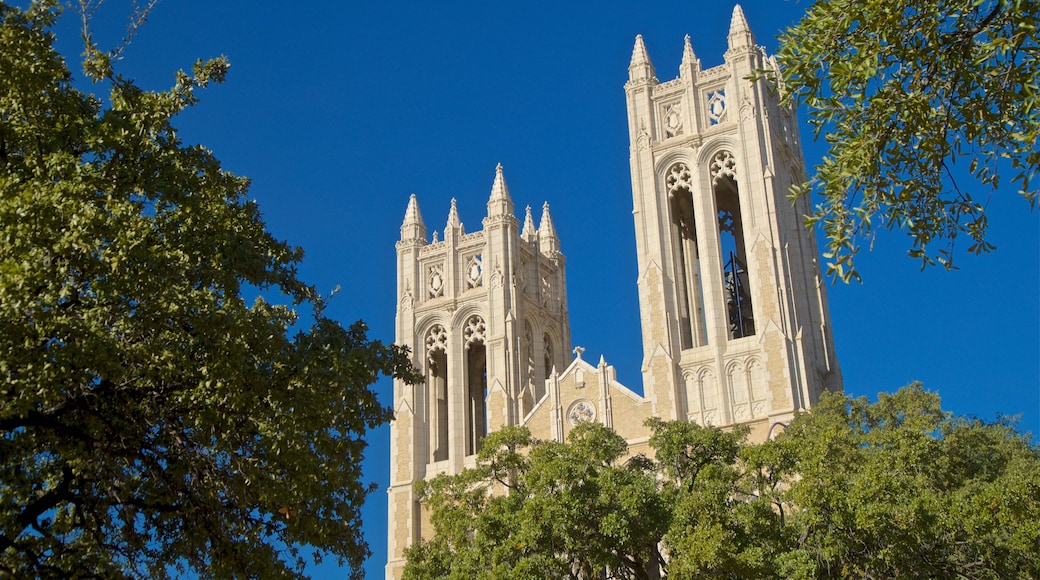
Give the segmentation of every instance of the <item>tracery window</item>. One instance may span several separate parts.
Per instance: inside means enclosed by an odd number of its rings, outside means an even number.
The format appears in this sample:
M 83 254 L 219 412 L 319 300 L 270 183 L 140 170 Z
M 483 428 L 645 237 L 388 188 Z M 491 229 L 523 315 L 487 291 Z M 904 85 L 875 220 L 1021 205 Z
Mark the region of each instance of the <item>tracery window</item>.
M 430 461 L 440 461 L 448 459 L 449 454 L 448 425 L 447 368 L 447 332 L 441 324 L 435 324 L 428 331 L 425 340 L 427 356 L 427 422 L 429 427 Z
M 707 344 L 707 335 L 705 324 L 699 250 L 695 220 L 690 169 L 683 163 L 676 163 L 667 171 L 666 184 L 668 191 L 671 231 L 675 253 L 677 297 L 681 347 L 686 349 Z
M 487 433 L 487 413 L 486 409 L 487 379 L 485 336 L 485 322 L 478 314 L 468 317 L 464 330 L 465 348 L 465 413 L 466 431 L 465 451 L 466 455 L 472 455 L 478 452 Z
M 718 212 L 719 240 L 723 270 L 723 287 L 725 296 L 727 316 L 727 336 L 732 339 L 755 335 L 755 328 L 747 265 L 747 258 L 742 216 L 735 170 L 736 164 L 735 159 L 730 151 L 721 151 L 713 157 L 710 168 L 713 188 Z

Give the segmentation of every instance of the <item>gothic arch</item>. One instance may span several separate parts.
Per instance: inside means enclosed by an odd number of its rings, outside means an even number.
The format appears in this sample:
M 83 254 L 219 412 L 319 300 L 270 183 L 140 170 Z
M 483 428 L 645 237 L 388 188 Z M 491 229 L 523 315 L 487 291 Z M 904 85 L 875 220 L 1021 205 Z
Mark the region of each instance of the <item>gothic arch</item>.
M 704 367 L 697 372 L 696 389 L 696 396 L 698 396 L 703 420 L 703 424 L 716 424 L 718 421 L 719 394 L 718 389 L 718 384 L 714 371 L 709 367 Z
M 737 339 L 756 334 L 748 260 L 744 206 L 740 200 L 747 195 L 741 189 L 744 179 L 740 161 L 733 153 L 733 149 L 724 145 L 705 149 L 708 185 L 715 214 L 718 251 L 721 269 L 715 276 L 721 276 L 724 304 L 726 335 L 727 339 Z
M 765 412 L 765 405 L 769 399 L 769 391 L 764 372 L 764 367 L 758 357 L 752 356 L 747 359 L 745 366 L 745 370 L 747 374 L 753 408 L 753 414 L 758 417 Z
M 465 455 L 472 455 L 478 452 L 488 431 L 486 398 L 488 390 L 487 374 L 486 319 L 480 314 L 471 311 L 470 315 L 465 318 L 461 330 L 463 369 L 463 395 L 465 430 Z
M 469 318 L 474 315 L 479 316 L 486 321 L 488 318 L 482 304 L 466 304 L 458 307 L 451 315 L 450 324 L 453 329 L 461 330 L 464 326 Z
M 521 364 L 523 373 L 520 397 L 520 403 L 523 417 L 529 414 L 545 389 L 544 382 L 539 382 L 537 375 L 537 364 L 535 356 L 534 326 L 529 317 L 524 319 L 523 329 L 519 346 Z
M 700 189 L 695 185 L 696 173 L 686 161 L 676 160 L 663 171 L 665 214 L 668 222 L 662 224 L 671 237 L 673 279 L 675 286 L 680 345 L 683 350 L 707 344 L 708 336 L 705 319 L 705 309 L 701 262 L 703 240 L 697 226 L 697 201 Z
M 424 416 L 428 429 L 429 461 L 434 462 L 448 459 L 450 443 L 449 434 L 449 352 L 451 341 L 451 330 L 438 322 L 432 322 L 420 333 L 426 379 L 425 383 Z
M 543 365 L 546 358 L 547 350 L 551 348 L 551 358 L 552 364 L 544 366 L 544 378 L 547 379 L 551 373 L 554 365 L 558 373 L 562 373 L 567 366 L 566 355 L 568 353 L 563 352 L 563 341 L 557 330 L 550 325 L 547 325 L 541 329 L 542 339 L 542 350 L 541 355 L 543 359 Z M 536 358 L 540 353 L 535 353 Z
M 433 325 L 440 324 L 450 330 L 453 326 L 450 321 L 439 312 L 435 312 L 426 313 L 418 317 L 415 323 L 416 332 L 415 336 L 420 338 L 425 337 L 425 335 Z

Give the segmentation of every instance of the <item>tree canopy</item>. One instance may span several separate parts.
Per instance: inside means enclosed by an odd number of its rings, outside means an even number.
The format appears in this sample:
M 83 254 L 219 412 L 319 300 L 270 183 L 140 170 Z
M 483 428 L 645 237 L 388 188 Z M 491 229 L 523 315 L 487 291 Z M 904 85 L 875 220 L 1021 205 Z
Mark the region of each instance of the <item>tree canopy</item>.
M 823 136 L 830 149 L 805 186 L 796 189 L 796 194 L 818 193 L 823 198 L 808 221 L 821 224 L 828 238 L 829 272 L 845 280 L 860 278 L 852 261 L 864 242 L 870 243 L 877 229 L 900 230 L 910 237 L 909 256 L 922 259 L 922 266 L 938 263 L 951 269 L 956 252 L 985 253 L 995 248 L 987 239 L 987 204 L 1002 182 L 1010 181 L 1033 209 L 1037 201 L 1036 173 L 1040 161 L 1040 39 L 1040 3 L 1011 0 L 819 0 L 812 5 L 803 19 L 781 35 L 778 58 L 788 99 L 805 104 L 817 137 Z
M 112 72 L 108 55 L 87 44 L 87 75 L 110 90 L 106 101 L 76 89 L 64 59 L 54 50 L 51 28 L 59 14 L 58 1 L 36 1 L 23 10 L 0 1 L 0 575 L 14 577 L 165 577 L 190 570 L 208 577 L 270 577 L 299 575 L 307 546 L 351 565 L 357 578 L 368 549 L 360 533 L 359 506 L 373 487 L 360 481 L 365 431 L 392 418 L 369 387 L 381 374 L 416 379 L 405 350 L 367 338 L 363 322 L 346 328 L 323 315 L 324 299 L 296 275 L 303 252 L 271 237 L 256 205 L 246 197 L 248 181 L 225 171 L 207 148 L 181 143 L 171 119 L 196 103 L 199 90 L 223 79 L 229 64 L 223 59 L 197 63 L 191 73 L 178 72 L 171 90 L 149 92 Z M 260 296 L 276 296 L 284 305 L 269 302 Z
M 571 430 L 566 443 L 533 440 L 526 428 L 510 427 L 489 435 L 473 469 L 419 483 L 418 490 L 434 534 L 408 549 L 405 578 L 592 578 L 605 571 L 611 578 L 886 578 L 891 577 L 1036 578 L 1040 571 L 1040 450 L 1006 423 L 951 416 L 941 409 L 939 398 L 915 384 L 873 402 L 830 393 L 812 411 L 800 415 L 774 439 L 757 446 L 745 443 L 746 430 L 729 431 L 687 423 L 650 420 L 652 458 L 628 455 L 624 440 L 603 425 L 583 423 Z

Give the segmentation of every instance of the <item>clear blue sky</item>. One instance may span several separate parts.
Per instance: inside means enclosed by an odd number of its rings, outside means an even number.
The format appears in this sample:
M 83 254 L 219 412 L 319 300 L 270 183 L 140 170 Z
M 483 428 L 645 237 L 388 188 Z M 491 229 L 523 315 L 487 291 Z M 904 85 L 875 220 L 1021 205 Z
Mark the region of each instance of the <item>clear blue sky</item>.
M 116 67 L 145 88 L 162 89 L 173 83 L 173 72 L 200 59 L 226 54 L 232 63 L 227 83 L 204 91 L 200 105 L 179 118 L 182 139 L 210 147 L 228 170 L 253 178 L 251 195 L 259 201 L 270 231 L 307 251 L 301 275 L 324 291 L 343 286 L 328 312 L 343 323 L 364 318 L 376 338 L 394 339 L 395 243 L 408 197 L 417 194 L 428 230 L 443 229 L 452 196 L 468 231 L 479 230 L 497 162 L 501 162 L 517 209 L 549 201 L 567 261 L 572 338 L 593 361 L 603 354 L 625 384 L 639 388 L 641 362 L 624 85 L 635 34 L 642 33 L 660 80 L 675 78 L 686 33 L 705 68 L 721 64 L 733 4 L 722 2 L 522 2 L 272 2 L 264 0 L 164 0 Z M 879 234 L 874 251 L 859 258 L 864 284 L 832 286 L 828 291 L 838 354 L 848 393 L 873 396 L 919 379 L 941 395 L 947 410 L 984 417 L 1021 414 L 1022 430 L 1040 431 L 1040 257 L 1040 215 L 1008 190 L 990 199 L 992 240 L 1000 249 L 985 257 L 958 256 L 960 271 L 920 270 L 917 262 L 905 257 L 907 240 L 899 234 Z M 366 569 L 370 578 L 382 578 L 385 555 L 388 427 L 372 433 L 365 474 L 383 488 L 371 496 L 364 513 L 366 534 L 374 554 Z M 772 52 L 776 34 L 805 12 L 807 1 L 761 0 L 742 4 L 757 41 Z M 128 0 L 107 0 L 94 25 L 102 49 L 116 45 L 129 10 Z M 59 28 L 59 44 L 77 74 L 80 47 L 74 21 L 67 18 Z M 311 571 L 318 578 L 335 578 L 343 573 L 328 563 Z M 823 153 L 805 133 L 809 165 Z M 386 380 L 375 387 L 389 403 L 392 384 Z

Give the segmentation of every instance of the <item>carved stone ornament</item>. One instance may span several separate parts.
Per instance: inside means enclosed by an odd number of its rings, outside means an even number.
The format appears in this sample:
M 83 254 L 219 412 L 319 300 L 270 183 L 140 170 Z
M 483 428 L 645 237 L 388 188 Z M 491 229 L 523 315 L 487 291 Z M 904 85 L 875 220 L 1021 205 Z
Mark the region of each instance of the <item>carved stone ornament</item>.
M 735 157 L 728 151 L 721 151 L 713 157 L 710 166 L 710 172 L 713 186 L 717 184 L 720 177 L 724 176 L 728 177 L 734 182 L 736 182 L 735 167 Z
M 447 334 L 445 328 L 439 324 L 434 324 L 427 333 L 425 341 L 428 359 L 431 365 L 434 363 L 434 353 L 438 351 L 445 352 L 447 347 Z
M 640 129 L 640 130 L 636 140 L 636 146 L 638 150 L 645 150 L 649 147 L 650 143 L 650 137 L 648 132 L 644 129 Z
M 466 274 L 467 288 L 475 288 L 482 285 L 482 264 L 480 255 L 476 255 L 469 258 L 467 265 Z
M 484 343 L 486 326 L 482 317 L 478 315 L 473 315 L 468 318 L 464 332 L 465 345 L 467 349 L 475 343 Z
M 677 163 L 668 170 L 666 178 L 666 185 L 668 188 L 668 193 L 672 195 L 681 190 L 692 191 L 692 177 L 689 169 L 684 163 Z
M 665 133 L 667 137 L 673 137 L 683 134 L 683 121 L 680 104 L 678 103 L 671 103 L 665 108 L 664 117 Z
M 725 90 L 719 90 L 708 93 L 708 112 L 710 124 L 715 125 L 724 122 L 726 118 L 727 107 Z
M 567 417 L 572 427 L 580 423 L 589 422 L 596 420 L 596 408 L 589 400 L 582 399 L 572 403 L 567 413 Z
M 427 279 L 429 295 L 432 298 L 443 296 L 444 288 L 443 265 L 438 264 L 429 267 Z
M 742 120 L 746 121 L 751 119 L 754 115 L 754 107 L 751 102 L 747 94 L 745 94 L 742 99 L 740 109 L 740 116 Z
M 544 274 L 541 280 L 542 302 L 542 306 L 548 308 L 553 304 L 553 295 L 554 289 L 551 276 Z

